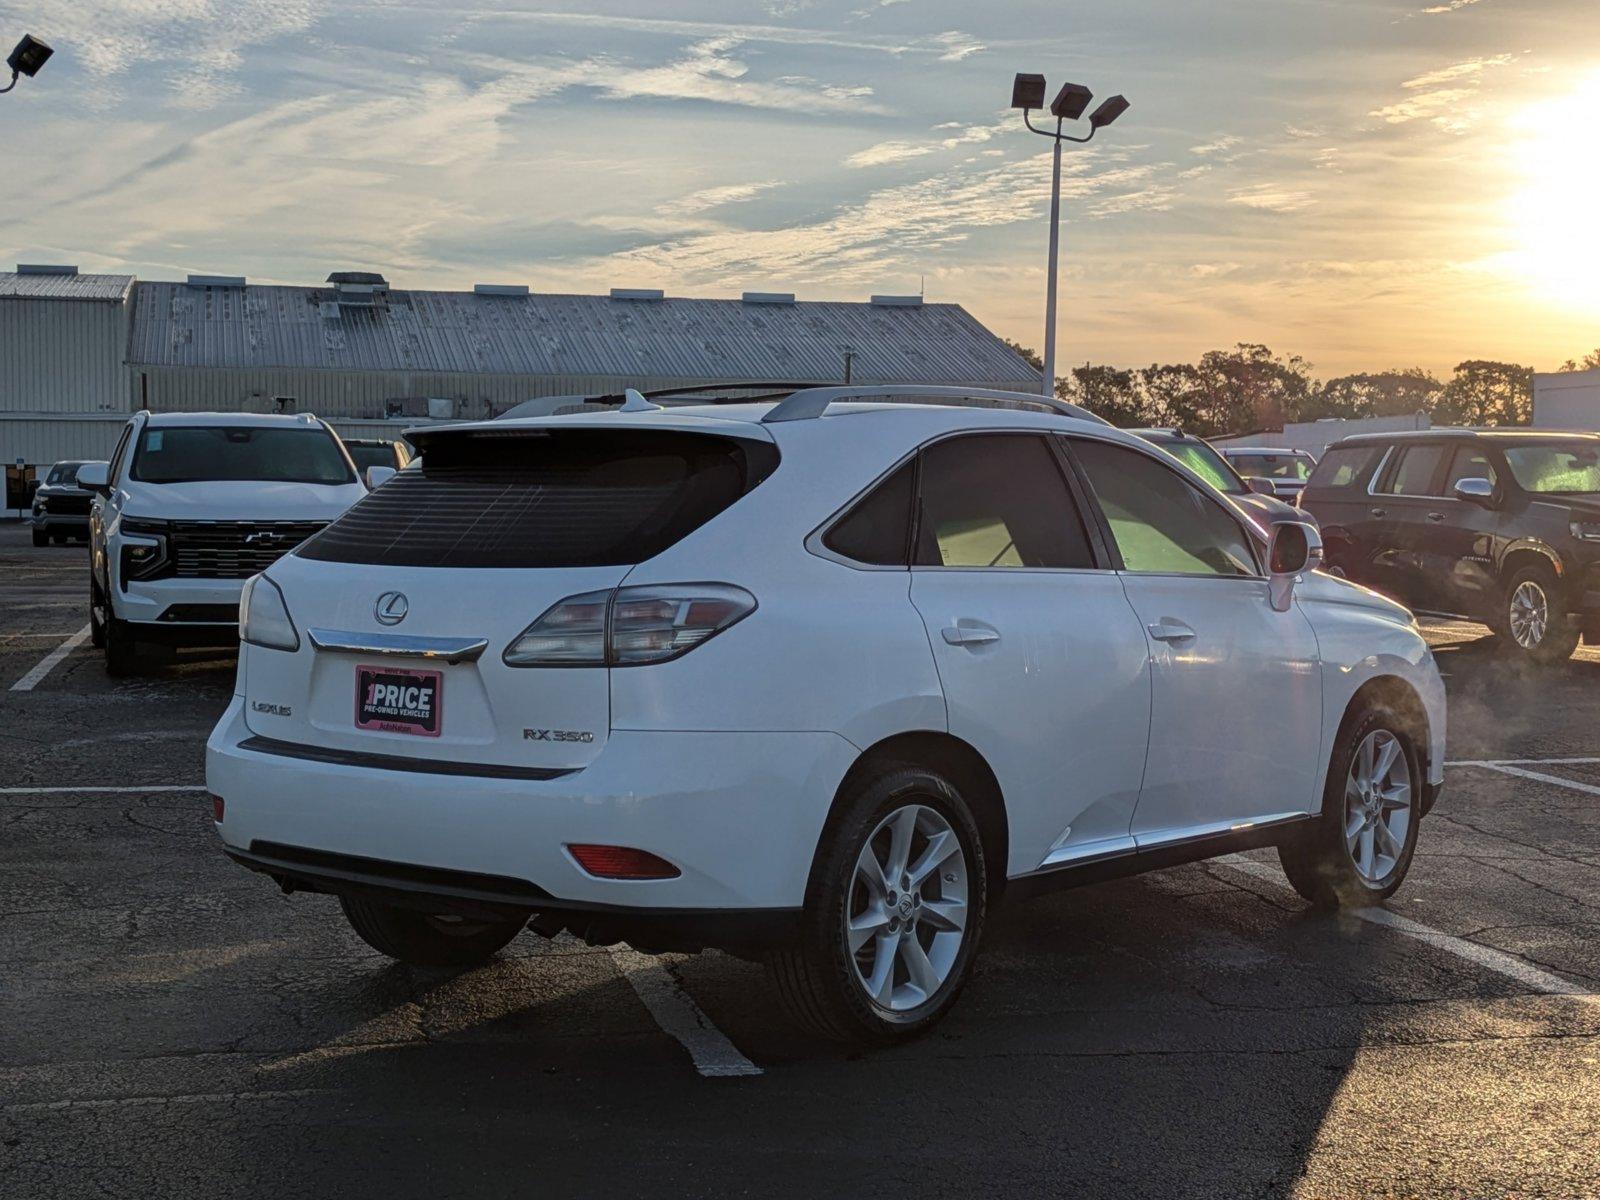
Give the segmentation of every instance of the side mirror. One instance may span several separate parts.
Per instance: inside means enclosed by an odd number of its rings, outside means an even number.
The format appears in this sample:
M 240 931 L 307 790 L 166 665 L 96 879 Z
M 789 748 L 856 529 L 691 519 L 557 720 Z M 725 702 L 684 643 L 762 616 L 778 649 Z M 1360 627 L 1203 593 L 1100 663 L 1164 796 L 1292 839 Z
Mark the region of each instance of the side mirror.
M 368 468 L 365 474 L 365 481 L 369 490 L 374 490 L 396 474 L 395 468 L 381 465 L 376 465 Z
M 1263 477 L 1246 477 L 1246 483 L 1250 492 L 1256 494 L 1272 496 L 1276 495 L 1274 483 L 1271 479 Z
M 108 463 L 86 463 L 77 473 L 76 481 L 79 487 L 103 495 L 109 495 Z
M 1269 570 L 1269 592 L 1272 608 L 1283 613 L 1290 608 L 1296 581 L 1304 572 L 1316 569 L 1323 562 L 1323 547 L 1320 534 L 1316 527 L 1302 522 L 1286 521 L 1271 525 L 1268 550 Z
M 1494 486 L 1489 479 L 1478 477 L 1461 478 L 1455 483 L 1453 491 L 1456 498 L 1488 508 L 1494 507 Z

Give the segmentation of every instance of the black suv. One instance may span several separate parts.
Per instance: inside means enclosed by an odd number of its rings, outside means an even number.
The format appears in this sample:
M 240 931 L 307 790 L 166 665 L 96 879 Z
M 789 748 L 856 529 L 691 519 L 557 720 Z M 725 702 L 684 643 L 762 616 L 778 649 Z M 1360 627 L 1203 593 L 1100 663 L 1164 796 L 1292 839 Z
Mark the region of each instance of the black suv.
M 1308 481 L 1300 503 L 1320 520 L 1328 569 L 1393 597 L 1413 608 L 1487 623 L 1516 651 L 1543 662 L 1569 657 L 1581 636 L 1590 643 L 1600 642 L 1600 435 L 1533 431 L 1437 429 L 1425 431 L 1352 436 L 1330 446 Z

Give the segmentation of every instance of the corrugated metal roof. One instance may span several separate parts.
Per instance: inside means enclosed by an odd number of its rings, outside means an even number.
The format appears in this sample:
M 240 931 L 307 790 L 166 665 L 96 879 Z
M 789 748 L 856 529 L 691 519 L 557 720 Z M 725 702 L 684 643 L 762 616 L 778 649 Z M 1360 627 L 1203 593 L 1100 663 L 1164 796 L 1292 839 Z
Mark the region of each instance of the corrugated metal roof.
M 128 361 L 139 366 L 222 368 L 281 367 L 349 370 L 773 380 L 838 380 L 847 348 L 854 354 L 854 378 L 874 382 L 1019 383 L 1040 375 L 957 304 L 901 308 L 842 302 L 805 302 L 782 306 L 719 300 L 673 298 L 650 303 L 581 295 L 501 296 L 454 292 L 389 290 L 375 297 L 376 304 L 325 315 L 324 302 L 337 299 L 333 288 L 267 286 L 209 290 L 168 282 L 137 283 Z
M 127 275 L 48 274 L 0 272 L 0 298 L 14 297 L 36 299 L 54 299 L 120 302 L 126 299 L 135 277 Z

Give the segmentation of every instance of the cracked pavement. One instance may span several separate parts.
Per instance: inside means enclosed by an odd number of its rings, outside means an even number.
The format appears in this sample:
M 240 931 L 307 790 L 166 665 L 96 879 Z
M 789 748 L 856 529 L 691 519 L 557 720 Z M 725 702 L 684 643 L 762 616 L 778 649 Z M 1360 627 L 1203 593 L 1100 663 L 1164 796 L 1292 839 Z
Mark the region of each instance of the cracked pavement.
M 1207 863 L 1057 895 L 998 913 L 964 1000 L 931 1038 L 886 1052 L 849 1055 L 805 1041 L 782 1021 L 759 967 L 716 954 L 662 960 L 693 1001 L 764 1075 L 706 1080 L 651 1016 L 605 950 L 524 934 L 488 967 L 456 975 L 406 969 L 368 951 L 325 896 L 285 896 L 219 854 L 203 792 L 69 792 L 0 795 L 0 1197 L 230 1197 L 289 1191 L 369 1197 L 633 1194 L 855 1196 L 871 1193 L 1189 1197 L 1600 1196 L 1600 999 L 1539 993 L 1468 958 L 1347 915 L 1315 914 L 1275 883 Z M 1600 992 L 1600 797 L 1475 766 L 1454 767 L 1393 912 Z M 28 693 L 0 692 L 0 787 L 134 787 L 202 783 L 204 739 L 231 689 L 231 658 L 190 656 L 143 679 L 114 683 L 85 646 Z M 1479 630 L 1454 624 L 1429 629 L 1452 697 L 1451 759 L 1600 757 L 1600 653 L 1541 673 L 1508 669 Z M 0 526 L 0 689 L 10 685 L 83 622 L 84 550 L 25 547 L 25 531 Z M 1600 764 L 1544 764 L 1541 773 L 1600 786 Z

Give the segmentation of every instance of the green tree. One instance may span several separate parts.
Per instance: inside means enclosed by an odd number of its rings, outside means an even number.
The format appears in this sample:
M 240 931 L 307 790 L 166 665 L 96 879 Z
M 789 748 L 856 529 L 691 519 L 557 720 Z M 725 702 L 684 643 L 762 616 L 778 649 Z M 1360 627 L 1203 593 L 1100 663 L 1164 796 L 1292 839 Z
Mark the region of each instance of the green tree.
M 1362 373 L 1343 376 L 1327 381 L 1318 388 L 1300 414 L 1301 419 L 1317 419 L 1326 417 L 1349 418 L 1406 415 L 1431 409 L 1444 385 L 1423 368 L 1407 368 L 1378 373 Z
M 1155 424 L 1154 411 L 1142 387 L 1138 372 L 1108 366 L 1085 363 L 1082 367 L 1074 368 L 1068 377 L 1058 381 L 1057 394 L 1064 399 L 1088 409 L 1118 427 L 1131 428 Z
M 1191 364 L 1153 364 L 1138 371 L 1139 382 L 1146 398 L 1153 424 L 1176 426 L 1187 431 L 1199 432 L 1209 428 L 1208 400 L 1198 368 Z
M 1005 345 L 1031 365 L 1034 369 L 1042 371 L 1043 366 L 1042 356 L 1031 348 L 1009 339 L 1002 339 Z
M 1581 360 L 1570 359 L 1565 362 L 1560 369 L 1563 372 L 1573 372 L 1600 369 L 1600 348 L 1597 349 L 1584 356 Z
M 1479 426 L 1523 425 L 1531 421 L 1534 371 L 1530 367 L 1487 360 L 1469 360 L 1458 365 L 1452 378 L 1439 392 L 1431 412 L 1434 423 Z

